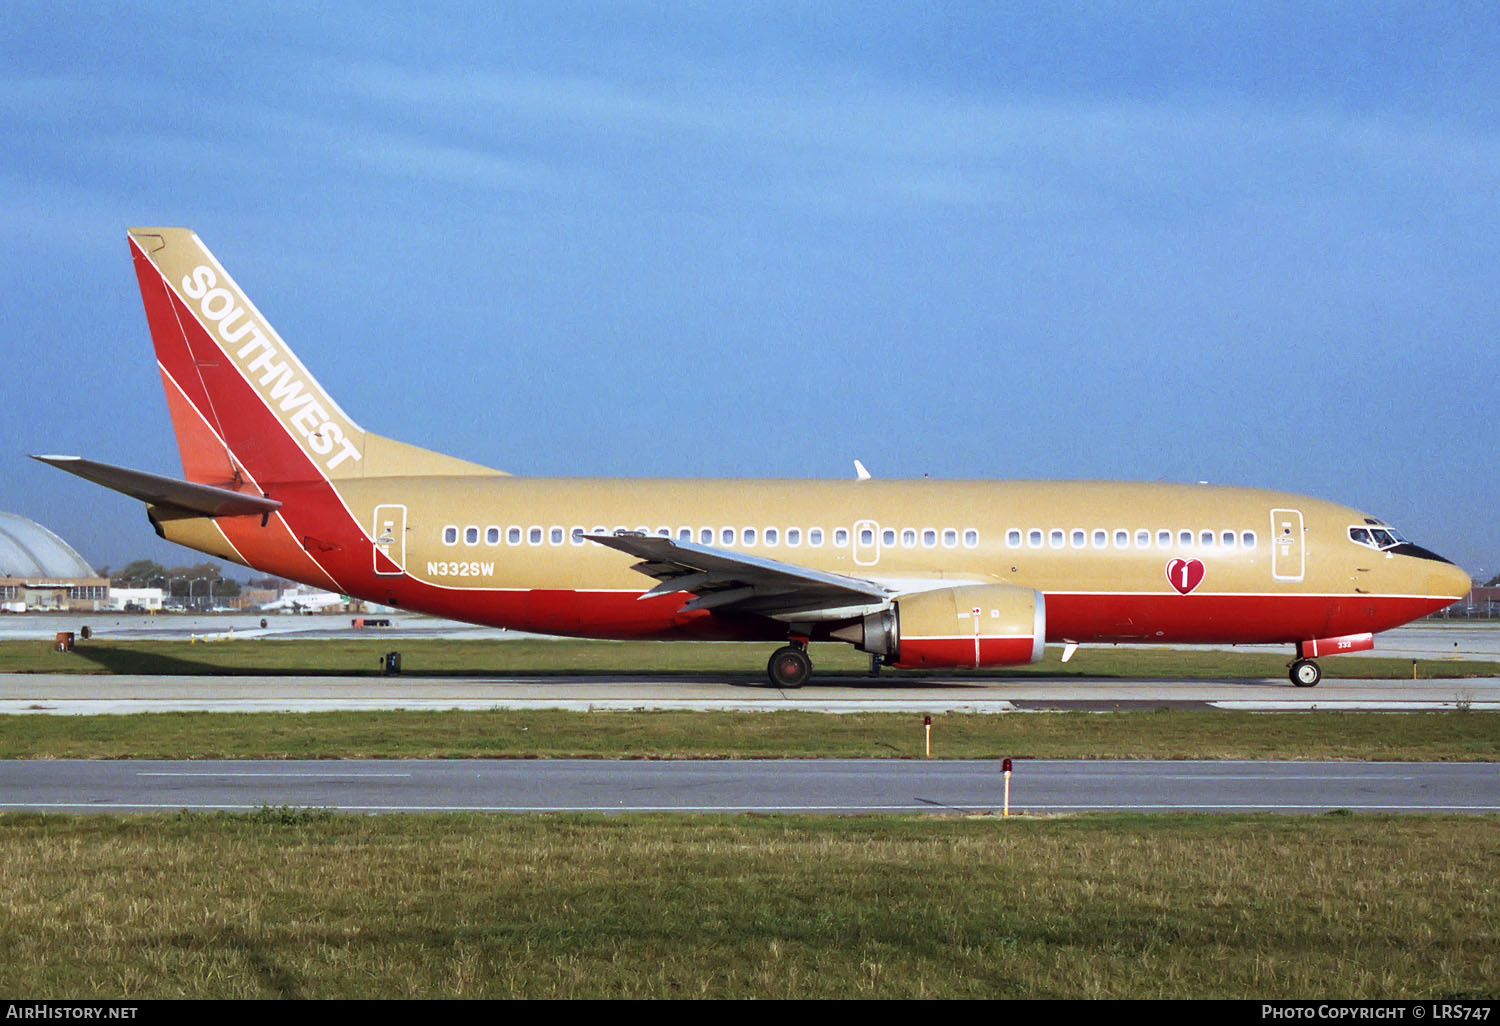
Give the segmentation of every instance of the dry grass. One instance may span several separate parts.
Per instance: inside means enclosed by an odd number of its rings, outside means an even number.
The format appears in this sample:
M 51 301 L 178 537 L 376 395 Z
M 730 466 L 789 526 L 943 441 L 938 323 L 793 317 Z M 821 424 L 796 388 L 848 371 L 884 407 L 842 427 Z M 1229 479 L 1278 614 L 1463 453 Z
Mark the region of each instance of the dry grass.
M 1500 830 L 1494 817 L 1108 817 L 1049 820 L 955 820 L 663 817 L 350 817 L 268 810 L 244 817 L 0 817 L 0 992 L 31 997 L 1229 997 L 1299 996 L 1365 998 L 1496 996 L 1500 970 Z

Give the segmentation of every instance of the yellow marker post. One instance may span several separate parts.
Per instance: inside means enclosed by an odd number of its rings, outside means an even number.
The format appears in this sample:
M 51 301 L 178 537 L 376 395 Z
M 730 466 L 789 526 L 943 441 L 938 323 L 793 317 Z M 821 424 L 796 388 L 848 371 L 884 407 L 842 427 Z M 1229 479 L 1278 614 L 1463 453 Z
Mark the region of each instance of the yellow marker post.
M 931 728 L 932 722 L 930 714 L 924 717 L 925 743 L 925 751 L 926 757 L 931 758 Z
M 1012 759 L 1007 757 L 1003 761 L 1003 769 L 1005 782 L 1004 789 L 1004 796 L 1003 817 L 1008 817 L 1009 811 L 1010 782 L 1012 770 Z

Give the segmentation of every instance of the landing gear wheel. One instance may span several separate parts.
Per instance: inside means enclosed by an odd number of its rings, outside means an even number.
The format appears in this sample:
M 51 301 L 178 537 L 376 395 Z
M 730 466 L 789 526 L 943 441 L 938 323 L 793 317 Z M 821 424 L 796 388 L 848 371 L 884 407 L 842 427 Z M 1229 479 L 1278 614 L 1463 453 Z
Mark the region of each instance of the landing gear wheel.
M 768 663 L 767 670 L 772 683 L 781 688 L 794 689 L 802 687 L 810 676 L 812 669 L 811 661 L 803 647 L 785 646 L 774 653 Z
M 1321 670 L 1315 661 L 1308 659 L 1298 659 L 1291 665 L 1289 677 L 1292 683 L 1298 687 L 1314 687 L 1321 681 Z

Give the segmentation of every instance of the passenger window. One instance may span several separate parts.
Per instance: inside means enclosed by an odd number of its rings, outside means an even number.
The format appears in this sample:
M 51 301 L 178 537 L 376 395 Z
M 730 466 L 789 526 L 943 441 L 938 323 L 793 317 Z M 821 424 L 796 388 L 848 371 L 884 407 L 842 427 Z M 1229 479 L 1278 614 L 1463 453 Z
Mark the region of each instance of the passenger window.
M 1129 531 L 1117 529 L 1114 533 L 1114 543 L 1116 548 L 1125 548 L 1129 547 L 1130 541 Z
M 1179 533 L 1179 544 L 1186 547 L 1191 547 L 1193 543 L 1193 533 L 1189 530 L 1181 530 Z
M 1149 548 L 1151 543 L 1151 536 L 1148 530 L 1142 529 L 1136 531 L 1135 538 L 1135 544 L 1137 548 Z
M 549 543 L 553 545 L 559 545 L 563 544 L 565 537 L 565 529 L 560 526 L 552 526 L 549 532 Z
M 1171 547 L 1171 532 L 1168 530 L 1158 530 L 1156 543 L 1158 548 L 1166 549 Z
M 926 548 L 931 548 L 937 545 L 937 530 L 932 528 L 923 529 L 922 536 L 922 545 Z
M 465 528 L 464 535 L 465 545 L 474 545 L 478 543 L 479 539 L 479 528 L 476 526 L 469 526 Z
M 699 535 L 699 542 L 703 545 L 712 545 L 714 538 L 713 528 L 700 528 Z
M 861 528 L 859 538 L 859 544 L 866 546 L 872 545 L 874 541 L 874 533 L 872 529 L 868 528 Z
M 722 545 L 727 546 L 733 546 L 735 542 L 736 533 L 734 528 L 730 527 L 720 529 L 720 540 Z
M 679 527 L 677 533 L 677 541 L 685 543 L 691 543 L 693 532 L 691 527 Z
M 655 532 L 657 536 L 665 538 L 671 538 L 671 532 L 668 527 L 658 527 Z
M 1200 542 L 1203 547 L 1212 547 L 1215 541 L 1215 537 L 1213 531 L 1202 531 L 1200 534 Z
M 1236 536 L 1234 531 L 1223 531 L 1221 537 L 1222 546 L 1229 548 L 1233 548 L 1236 543 Z
M 571 529 L 570 538 L 572 545 L 582 545 L 586 543 L 585 532 L 584 528 L 580 526 L 576 526 Z
M 893 547 L 896 542 L 896 533 L 894 529 L 890 528 L 886 528 L 882 530 L 882 545 L 885 547 Z
M 835 547 L 843 548 L 848 546 L 849 542 L 849 533 L 847 528 L 836 528 L 834 535 L 834 541 Z M 789 541 L 790 539 L 790 530 L 789 532 Z
M 793 527 L 786 530 L 786 544 L 790 547 L 796 547 L 800 545 L 801 541 L 801 529 Z
M 1029 529 L 1027 537 L 1028 547 L 1033 548 L 1041 548 L 1043 540 L 1043 532 L 1039 529 Z
M 973 549 L 978 547 L 979 536 L 977 529 L 965 529 L 963 536 L 963 543 L 965 548 Z
M 1087 541 L 1087 532 L 1082 529 L 1073 529 L 1071 536 L 1071 545 L 1075 548 L 1081 548 L 1086 547 Z
M 498 526 L 488 526 L 485 531 L 485 540 L 487 545 L 495 545 L 499 544 L 501 534 Z
M 455 526 L 445 526 L 442 536 L 443 543 L 450 546 L 456 544 L 458 539 L 458 528 Z
M 822 547 L 824 535 L 823 531 L 820 527 L 815 527 L 808 530 L 808 543 L 810 547 Z
M 753 527 L 747 527 L 742 529 L 741 535 L 743 543 L 747 546 L 752 546 L 756 543 L 757 529 Z
M 541 545 L 543 537 L 543 529 L 539 526 L 531 526 L 528 531 L 528 543 L 532 545 Z
M 1096 529 L 1092 535 L 1092 543 L 1095 548 L 1106 548 L 1108 544 L 1108 536 L 1107 532 L 1101 529 Z
M 949 528 L 942 531 L 942 543 L 945 548 L 953 548 L 957 546 L 958 537 L 956 529 Z M 1062 544 L 1059 538 L 1059 547 Z M 1057 533 L 1061 535 L 1061 530 Z
M 1016 548 L 1020 547 L 1022 539 L 1022 532 L 1018 529 L 1009 529 L 1006 536 L 1007 546 L 1011 548 Z
M 901 531 L 901 545 L 905 548 L 913 548 L 916 546 L 917 536 L 915 529 L 908 528 Z
M 522 529 L 518 526 L 512 525 L 507 528 L 506 535 L 506 542 L 510 545 L 517 545 L 521 543 L 522 537 Z
M 764 543 L 768 546 L 776 546 L 779 542 L 779 529 L 774 527 L 765 528 L 763 539 Z
M 1257 538 L 1255 532 L 1251 531 L 1244 531 L 1241 536 L 1241 542 L 1244 549 L 1254 549 L 1256 546 Z

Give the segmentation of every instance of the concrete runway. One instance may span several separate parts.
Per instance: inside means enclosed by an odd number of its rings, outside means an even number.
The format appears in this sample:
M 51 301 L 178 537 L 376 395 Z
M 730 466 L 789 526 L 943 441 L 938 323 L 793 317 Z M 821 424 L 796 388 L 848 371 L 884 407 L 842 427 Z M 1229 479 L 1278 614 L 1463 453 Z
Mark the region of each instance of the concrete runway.
M 1319 709 L 1374 710 L 1500 709 L 1500 678 L 1408 680 L 1325 680 L 1315 689 L 1297 689 L 1284 679 L 1195 681 L 1077 679 L 1073 678 L 915 679 L 815 676 L 812 684 L 796 691 L 774 689 L 758 676 L 707 676 L 655 680 L 641 677 L 580 677 L 428 678 L 133 676 L 0 674 L 0 714 L 87 715 L 177 711 L 249 712 L 402 709 L 475 709 L 658 710 L 973 713 L 1002 713 L 1049 709 L 1102 710 L 1167 706 L 1289 711 Z
M 771 688 L 760 673 L 653 679 L 642 676 L 441 678 L 83 676 L 38 674 L 0 675 L 0 714 L 81 715 L 171 711 L 313 711 L 343 709 L 681 709 L 735 711 L 806 710 L 833 713 L 878 711 L 1000 713 L 1026 710 L 1193 706 L 1260 710 L 1354 709 L 1401 710 L 1468 708 L 1500 710 L 1500 678 L 1434 679 L 1448 659 L 1500 660 L 1500 623 L 1426 622 L 1380 634 L 1374 654 L 1418 659 L 1423 680 L 1336 680 L 1327 678 L 1315 689 L 1296 689 L 1286 679 L 1191 681 L 1054 678 L 913 678 L 815 675 L 810 685 L 794 692 Z M 235 638 L 416 637 L 508 639 L 525 635 L 407 614 L 393 614 L 391 627 L 353 630 L 348 614 L 303 615 L 269 614 L 263 629 L 258 614 L 215 615 L 139 614 L 27 615 L 0 617 L 0 639 L 46 639 L 88 623 L 95 639 L 142 639 L 234 634 Z M 1087 673 L 1089 647 L 1083 647 L 1068 668 Z M 1291 655 L 1285 647 L 1239 646 L 1243 649 Z M 1365 655 L 1360 652 L 1324 662 L 1344 665 Z
M 324 808 L 353 813 L 468 811 L 478 812 L 913 813 L 994 814 L 1004 806 L 1005 782 L 1000 761 L 836 760 L 613 761 L 609 760 L 401 760 L 273 762 L 197 762 L 33 760 L 0 762 L 0 810 L 123 813 L 185 809 L 249 811 L 264 807 Z M 1500 764 L 1016 760 L 1009 793 L 1012 814 L 1058 814 L 1101 811 L 1322 813 L 1337 809 L 1368 812 L 1500 813 Z

